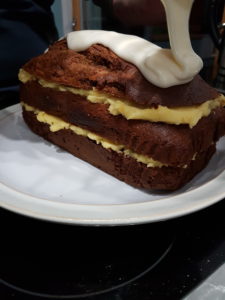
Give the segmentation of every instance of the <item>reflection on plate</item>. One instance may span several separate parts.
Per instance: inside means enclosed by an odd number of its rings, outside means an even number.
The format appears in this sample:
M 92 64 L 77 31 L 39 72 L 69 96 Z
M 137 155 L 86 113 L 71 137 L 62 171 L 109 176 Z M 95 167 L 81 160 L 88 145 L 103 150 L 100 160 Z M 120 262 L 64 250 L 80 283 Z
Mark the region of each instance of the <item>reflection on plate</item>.
M 54 221 L 79 224 L 108 225 L 115 225 L 151 222 L 172 218 L 196 211 L 217 202 L 225 197 L 225 137 L 218 143 L 217 151 L 206 168 L 182 189 L 172 193 L 151 193 L 134 188 L 127 185 L 69 154 L 32 133 L 23 122 L 19 105 L 15 105 L 0 112 L 0 203 L 2 207 L 27 215 Z

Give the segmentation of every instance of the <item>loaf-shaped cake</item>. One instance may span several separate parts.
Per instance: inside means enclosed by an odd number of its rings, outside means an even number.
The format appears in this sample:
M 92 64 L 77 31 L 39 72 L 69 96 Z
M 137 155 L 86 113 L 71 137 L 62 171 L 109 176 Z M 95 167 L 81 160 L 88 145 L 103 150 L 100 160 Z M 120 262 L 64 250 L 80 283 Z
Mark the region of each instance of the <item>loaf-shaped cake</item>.
M 24 120 L 33 132 L 64 149 L 81 159 L 134 187 L 150 190 L 173 190 L 177 189 L 189 181 L 200 171 L 204 168 L 215 151 L 217 140 L 225 134 L 225 97 L 212 88 L 197 75 L 190 82 L 165 88 L 158 87 L 147 80 L 135 65 L 121 58 L 108 48 L 99 44 L 93 44 L 88 49 L 79 52 L 69 49 L 65 38 L 54 44 L 43 54 L 30 60 L 20 70 L 19 77 L 21 84 L 20 96 Z

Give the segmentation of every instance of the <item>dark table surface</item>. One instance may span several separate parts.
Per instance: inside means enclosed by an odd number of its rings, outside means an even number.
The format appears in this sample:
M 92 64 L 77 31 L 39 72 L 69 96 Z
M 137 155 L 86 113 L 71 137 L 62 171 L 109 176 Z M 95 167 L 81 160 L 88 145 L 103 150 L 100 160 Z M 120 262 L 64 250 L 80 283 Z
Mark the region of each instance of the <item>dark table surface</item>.
M 186 295 L 225 262 L 225 200 L 199 212 L 177 219 L 160 223 L 123 227 L 82 227 L 52 223 L 21 216 L 1 209 L 1 274 L 1 278 L 18 286 L 18 277 L 22 277 L 26 281 L 30 278 L 35 282 L 27 284 L 30 290 L 37 291 L 43 294 L 72 295 L 80 294 L 85 295 L 119 285 L 121 280 L 123 286 L 113 291 L 86 298 L 90 299 L 180 299 Z M 22 299 L 35 299 L 39 297 L 28 296 L 2 284 L 0 291 L 1 299 Z M 52 273 L 60 271 L 65 275 L 57 285 Z M 45 279 L 49 282 L 47 287 L 42 284 L 40 278 L 44 273 L 48 274 Z M 79 269 L 83 276 L 72 273 L 72 268 Z M 129 283 L 128 280 L 140 275 L 144 275 Z M 80 290 L 73 286 L 78 283 L 83 285 Z M 26 288 L 26 283 L 22 281 L 19 285 Z M 111 268 L 107 274 L 103 269 L 107 267 Z
M 131 300 L 166 299 L 176 300 L 184 297 L 225 262 L 225 200 L 198 212 L 173 220 L 135 226 L 109 227 L 88 227 L 60 224 L 35 219 L 10 212 L 2 208 L 0 212 L 1 235 L 0 240 L 0 299 L 66 299 L 127 299 Z

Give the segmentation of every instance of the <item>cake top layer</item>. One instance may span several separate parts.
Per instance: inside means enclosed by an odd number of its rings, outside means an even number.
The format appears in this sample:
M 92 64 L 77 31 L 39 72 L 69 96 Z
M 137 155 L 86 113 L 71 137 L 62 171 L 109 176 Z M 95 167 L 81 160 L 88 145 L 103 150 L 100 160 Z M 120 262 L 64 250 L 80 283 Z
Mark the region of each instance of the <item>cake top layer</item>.
M 166 88 L 171 86 L 183 84 L 191 81 L 195 75 L 197 75 L 201 69 L 203 64 L 201 58 L 193 52 L 190 41 L 187 37 L 188 43 L 181 33 L 180 31 L 174 43 L 176 47 L 173 45 L 172 49 L 164 49 L 154 44 L 147 40 L 137 36 L 119 33 L 114 31 L 94 30 L 80 30 L 71 32 L 67 36 L 67 40 L 68 48 L 77 52 L 80 52 L 86 50 L 94 44 L 100 44 L 110 49 L 121 58 L 135 65 L 146 79 L 154 85 L 162 88 Z M 175 30 L 171 36 L 176 35 Z
M 120 57 L 136 66 L 147 80 L 156 86 L 163 88 L 167 88 L 171 86 L 183 84 L 191 81 L 199 72 L 203 65 L 201 58 L 195 53 L 192 47 L 189 32 L 189 17 L 194 0 L 161 0 L 165 9 L 169 39 L 171 49 L 164 49 L 143 38 L 137 36 L 124 34 L 112 31 L 96 30 L 82 30 L 70 32 L 67 36 L 67 40 L 68 48 L 79 52 L 84 51 L 94 44 L 100 44 L 110 49 Z
M 122 59 L 109 49 L 101 45 L 97 44 L 92 45 L 86 50 L 78 53 L 73 50 L 68 49 L 66 40 L 62 39 L 50 47 L 48 51 L 41 55 L 32 59 L 22 67 L 28 72 L 36 77 L 60 84 L 77 88 L 89 90 L 95 88 L 114 97 L 118 97 L 131 102 L 142 107 L 156 107 L 159 105 L 171 107 L 197 105 L 213 99 L 219 96 L 218 92 L 206 83 L 197 75 L 193 80 L 188 83 L 167 88 L 161 88 L 154 85 L 145 79 L 136 66 Z

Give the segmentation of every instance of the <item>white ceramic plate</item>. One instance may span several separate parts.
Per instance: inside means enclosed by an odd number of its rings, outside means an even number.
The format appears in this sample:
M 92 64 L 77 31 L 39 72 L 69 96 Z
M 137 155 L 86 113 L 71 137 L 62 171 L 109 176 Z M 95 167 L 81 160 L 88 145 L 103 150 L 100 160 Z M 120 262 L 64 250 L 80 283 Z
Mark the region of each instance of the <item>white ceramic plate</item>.
M 23 122 L 19 105 L 15 105 L 0 112 L 0 205 L 13 211 L 38 218 L 60 222 L 91 225 L 115 225 L 145 223 L 168 219 L 187 214 L 209 206 L 225 197 L 225 137 L 219 141 L 217 153 L 214 155 L 207 168 L 195 177 L 191 182 L 181 189 L 172 193 L 151 193 L 136 189 L 110 176 L 49 143 L 32 133 Z

